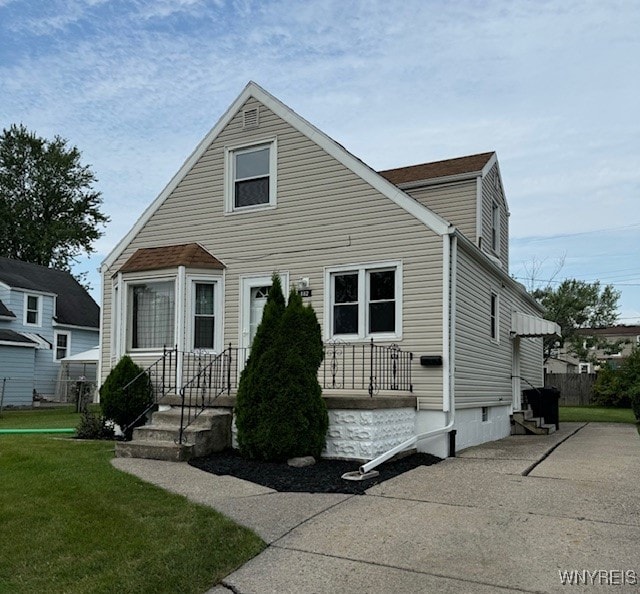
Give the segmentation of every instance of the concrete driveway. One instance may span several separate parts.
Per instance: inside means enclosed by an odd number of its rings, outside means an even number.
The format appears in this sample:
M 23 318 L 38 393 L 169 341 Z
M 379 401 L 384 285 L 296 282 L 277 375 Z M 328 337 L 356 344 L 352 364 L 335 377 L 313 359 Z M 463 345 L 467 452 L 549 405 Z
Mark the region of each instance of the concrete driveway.
M 361 496 L 278 493 L 237 479 L 207 475 L 185 465 L 148 461 L 114 460 L 116 466 L 217 509 L 257 531 L 270 545 L 263 553 L 229 576 L 211 592 L 260 593 L 329 593 L 353 591 L 370 593 L 479 592 L 531 592 L 587 591 L 608 585 L 616 592 L 640 592 L 640 440 L 635 426 L 619 424 L 566 424 L 553 436 L 514 436 L 467 450 L 435 466 L 419 468 L 374 487 Z M 583 585 L 563 586 L 560 572 L 579 572 L 565 575 L 565 580 L 581 581 Z

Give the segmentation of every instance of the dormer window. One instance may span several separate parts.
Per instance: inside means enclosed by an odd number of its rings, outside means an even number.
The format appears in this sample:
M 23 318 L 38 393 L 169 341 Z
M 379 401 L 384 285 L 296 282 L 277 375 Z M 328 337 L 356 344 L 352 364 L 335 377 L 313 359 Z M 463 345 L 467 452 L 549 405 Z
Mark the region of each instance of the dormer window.
M 226 150 L 226 174 L 227 178 L 226 189 L 226 212 L 246 211 L 275 206 L 276 202 L 276 144 L 275 140 L 268 142 L 263 142 L 247 146 Z

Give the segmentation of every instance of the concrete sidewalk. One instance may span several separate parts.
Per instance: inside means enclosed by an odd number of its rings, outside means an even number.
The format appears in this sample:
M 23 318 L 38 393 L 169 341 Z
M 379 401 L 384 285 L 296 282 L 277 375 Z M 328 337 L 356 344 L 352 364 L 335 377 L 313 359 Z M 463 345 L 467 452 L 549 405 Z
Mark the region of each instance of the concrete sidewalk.
M 115 466 L 198 502 L 210 505 L 255 531 L 271 545 L 263 553 L 223 580 L 212 592 L 261 593 L 330 593 L 354 590 L 367 593 L 410 592 L 555 592 L 563 590 L 559 571 L 603 570 L 596 584 L 626 582 L 616 586 L 615 592 L 638 592 L 639 585 L 631 583 L 640 570 L 640 439 L 634 426 L 618 424 L 566 424 L 552 436 L 515 436 L 469 449 L 437 465 L 418 468 L 371 488 L 363 496 L 280 493 L 234 478 L 209 475 L 183 464 L 115 458 Z M 571 592 L 584 589 L 573 585 Z

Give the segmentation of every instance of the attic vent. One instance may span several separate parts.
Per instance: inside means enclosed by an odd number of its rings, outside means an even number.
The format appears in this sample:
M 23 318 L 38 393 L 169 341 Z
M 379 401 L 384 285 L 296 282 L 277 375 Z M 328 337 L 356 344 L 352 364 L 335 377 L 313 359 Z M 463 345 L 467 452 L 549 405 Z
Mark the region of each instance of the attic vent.
M 255 128 L 259 126 L 259 110 L 256 106 L 256 108 L 247 109 L 243 111 L 243 129 Z

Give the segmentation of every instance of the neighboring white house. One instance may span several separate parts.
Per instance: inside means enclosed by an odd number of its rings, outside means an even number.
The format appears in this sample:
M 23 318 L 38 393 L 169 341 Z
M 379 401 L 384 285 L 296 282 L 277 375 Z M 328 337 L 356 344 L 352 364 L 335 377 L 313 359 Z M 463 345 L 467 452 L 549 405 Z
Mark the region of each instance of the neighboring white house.
M 319 373 L 330 415 L 326 456 L 371 459 L 411 436 L 450 425 L 457 430 L 458 449 L 509 435 L 511 413 L 521 407 L 521 387 L 543 386 L 542 335 L 555 333 L 558 326 L 541 318 L 541 308 L 508 273 L 508 210 L 496 155 L 489 153 L 377 172 L 253 82 L 249 83 L 164 189 L 103 263 L 101 374 L 103 379 L 125 352 L 144 365 L 160 357 L 164 346 L 178 345 L 180 352 L 220 352 L 231 344 L 241 364 L 261 316 L 272 273 L 277 270 L 285 287 L 295 286 L 316 311 L 327 343 L 325 364 Z M 448 437 L 444 434 L 419 442 L 417 449 L 448 456 Z M 191 379 L 186 370 L 179 382 Z
M 13 259 L 0 257 L 0 388 L 4 406 L 22 406 L 31 405 L 35 398 L 55 399 L 57 383 L 60 373 L 62 360 L 99 344 L 99 307 L 84 288 L 67 272 Z

